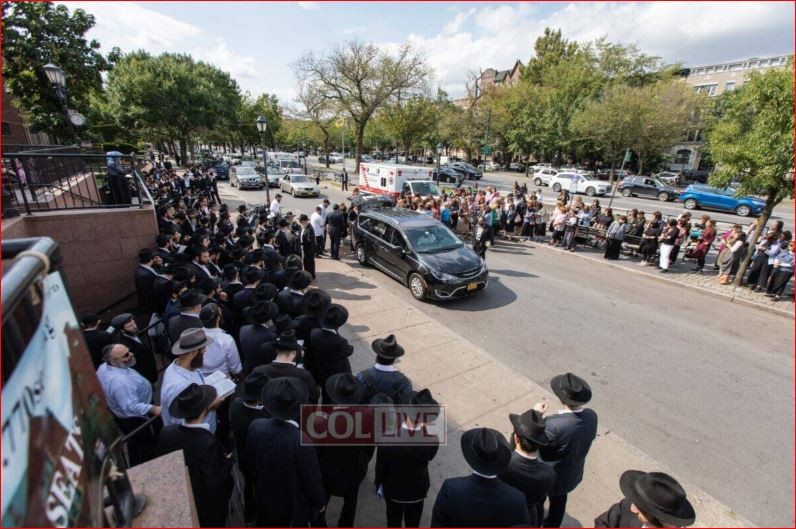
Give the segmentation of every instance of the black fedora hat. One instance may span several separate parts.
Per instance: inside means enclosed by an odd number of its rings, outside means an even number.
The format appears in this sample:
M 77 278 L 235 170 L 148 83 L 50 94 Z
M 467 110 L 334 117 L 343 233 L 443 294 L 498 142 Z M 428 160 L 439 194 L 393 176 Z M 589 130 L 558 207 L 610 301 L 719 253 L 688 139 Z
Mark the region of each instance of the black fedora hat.
M 620 488 L 623 494 L 645 514 L 653 517 L 665 524 L 677 527 L 684 527 L 693 524 L 696 518 L 694 508 L 687 498 L 685 490 L 674 478 L 667 474 L 659 472 L 652 472 L 648 473 L 635 470 L 627 470 L 620 478 Z
M 309 218 L 306 214 L 302 213 L 303 214 L 300 214 L 298 219 L 300 222 L 303 221 L 308 221 L 309 219 Z
M 320 317 L 331 303 L 331 298 L 329 294 L 320 289 L 312 289 L 305 292 L 302 302 L 302 311 L 309 316 Z
M 337 329 L 346 323 L 349 316 L 347 309 L 341 305 L 337 304 L 331 304 L 325 308 L 325 309 L 319 318 L 319 322 L 322 327 L 333 329 Z
M 392 334 L 383 339 L 377 339 L 372 342 L 372 349 L 378 356 L 389 359 L 395 359 L 403 355 L 405 351 L 397 342 L 394 335 Z
M 249 266 L 243 271 L 242 276 L 243 281 L 247 284 L 254 283 L 263 279 L 266 273 L 259 267 Z
M 439 414 L 440 404 L 434 399 L 430 390 L 426 388 L 419 391 L 413 391 L 410 396 L 408 402 L 409 406 L 418 406 L 414 411 L 416 417 L 419 412 L 423 414 L 425 420 L 436 418 Z
M 170 415 L 178 419 L 183 419 L 197 416 L 207 409 L 217 397 L 217 392 L 214 386 L 191 383 L 173 399 L 169 406 L 168 411 Z
M 503 434 L 493 429 L 481 427 L 469 430 L 462 435 L 461 446 L 464 458 L 473 470 L 483 475 L 499 475 L 508 467 L 511 457 L 511 449 Z
M 287 331 L 293 330 L 298 326 L 298 322 L 292 318 L 289 314 L 282 313 L 273 318 L 274 328 L 276 332 L 281 333 Z
M 229 250 L 229 256 L 234 260 L 242 258 L 245 254 L 245 250 L 240 245 L 234 244 Z
M 589 402 L 593 396 L 589 385 L 581 378 L 571 373 L 567 373 L 553 377 L 550 384 L 553 391 L 558 398 L 565 404 L 575 406 L 580 406 Z
M 111 326 L 115 329 L 122 329 L 126 323 L 134 319 L 134 315 L 130 313 L 123 313 L 114 317 L 111 321 Z
M 202 305 L 206 300 L 208 298 L 197 289 L 191 289 L 180 295 L 179 300 L 181 308 L 185 309 L 185 308 L 197 306 Z
M 549 445 L 549 439 L 546 434 L 545 429 L 545 420 L 542 414 L 536 410 L 529 410 L 520 415 L 510 413 L 509 418 L 516 434 L 523 438 L 540 446 L 545 446 Z
M 269 300 L 255 303 L 251 306 L 246 308 L 244 312 L 247 319 L 251 324 L 263 324 L 273 319 L 279 313 L 279 309 L 277 305 Z
M 278 292 L 276 286 L 271 283 L 262 283 L 257 286 L 252 294 L 251 298 L 253 302 L 271 301 L 275 298 Z
M 266 411 L 273 417 L 284 420 L 295 420 L 299 418 L 301 406 L 308 403 L 308 388 L 304 382 L 294 377 L 280 377 L 269 381 L 263 388 L 261 400 Z
M 254 371 L 254 370 L 245 377 L 241 394 L 242 399 L 246 401 L 257 401 L 261 400 L 263 387 L 268 383 L 270 379 L 268 375 L 262 371 Z
M 192 352 L 211 344 L 215 341 L 207 336 L 203 328 L 192 328 L 184 330 L 177 341 L 173 345 L 171 351 L 174 356 L 178 356 Z
M 343 405 L 353 405 L 361 403 L 365 390 L 364 386 L 356 377 L 349 373 L 338 373 L 328 378 L 325 387 L 327 392 L 333 403 Z
M 217 289 L 223 281 L 223 278 L 219 276 L 220 277 L 208 277 L 201 281 L 199 285 L 199 289 L 204 295 L 208 295 Z
M 299 351 L 303 349 L 298 342 L 295 332 L 292 329 L 281 333 L 273 344 L 274 348 L 278 351 Z
M 302 270 L 294 272 L 290 277 L 289 282 L 290 288 L 297 290 L 302 290 L 306 288 L 311 284 L 312 280 L 312 275 L 308 272 Z

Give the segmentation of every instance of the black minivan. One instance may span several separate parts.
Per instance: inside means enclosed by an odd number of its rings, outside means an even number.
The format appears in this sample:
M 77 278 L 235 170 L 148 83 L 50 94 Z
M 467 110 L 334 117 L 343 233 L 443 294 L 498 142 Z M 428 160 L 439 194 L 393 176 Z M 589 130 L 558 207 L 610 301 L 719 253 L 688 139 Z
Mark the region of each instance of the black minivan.
M 414 297 L 419 300 L 429 299 L 444 300 L 462 297 L 485 289 L 488 284 L 488 271 L 485 261 L 463 243 L 459 237 L 441 222 L 427 215 L 403 208 L 387 208 L 363 212 L 359 215 L 354 235 L 354 242 L 357 259 L 361 265 L 371 265 L 407 286 Z

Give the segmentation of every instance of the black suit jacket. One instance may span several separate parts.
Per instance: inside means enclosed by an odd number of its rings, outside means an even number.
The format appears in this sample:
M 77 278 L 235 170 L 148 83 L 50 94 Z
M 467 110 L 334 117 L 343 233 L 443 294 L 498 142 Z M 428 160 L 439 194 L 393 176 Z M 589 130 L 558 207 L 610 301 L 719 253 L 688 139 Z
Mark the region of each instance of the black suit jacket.
M 193 328 L 202 328 L 203 326 L 198 314 L 196 317 L 179 314 L 168 320 L 168 325 L 167 325 L 170 341 L 171 339 L 172 344 L 177 342 L 180 336 L 185 330 Z
M 248 430 L 251 423 L 255 420 L 261 418 L 268 418 L 269 414 L 264 410 L 258 410 L 245 406 L 243 400 L 240 396 L 236 396 L 232 400 L 229 407 L 229 414 L 230 424 L 235 443 L 238 467 L 247 479 L 252 475 L 251 469 L 247 462 L 247 446 Z
M 446 479 L 437 496 L 432 513 L 431 527 L 528 527 L 530 520 L 524 497 L 522 493 L 496 478 L 491 479 L 472 474 L 470 476 Z
M 335 446 L 327 445 L 317 447 L 318 458 L 323 481 L 324 488 L 329 495 L 346 496 L 353 488 L 358 487 L 366 475 L 371 453 L 368 446 Z M 325 426 L 316 427 L 316 431 L 326 431 Z M 325 422 L 325 417 L 319 417 L 316 421 Z
M 515 451 L 512 455 L 511 461 L 507 470 L 499 476 L 501 480 L 515 488 L 524 494 L 531 519 L 531 527 L 540 527 L 542 520 L 537 519 L 538 505 L 543 504 L 556 479 L 555 473 L 550 465 L 537 459 L 528 459 L 523 457 Z
M 153 284 L 153 295 L 155 307 L 154 311 L 160 315 L 163 315 L 167 303 L 169 299 L 169 296 L 166 288 L 170 280 L 162 276 L 155 277 Z
M 607 511 L 595 518 L 594 523 L 595 528 L 607 527 L 612 528 L 638 528 L 642 527 L 642 523 L 638 517 L 630 511 L 631 501 L 625 497 L 618 503 L 611 506 Z
M 158 378 L 157 368 L 153 352 L 148 346 L 133 339 L 123 333 L 119 332 L 115 342 L 127 346 L 133 354 L 136 360 L 136 365 L 132 368 L 137 371 L 152 384 L 156 382 Z
M 206 273 L 204 269 L 199 266 L 196 262 L 192 262 L 192 266 L 195 272 L 196 276 L 197 283 L 198 283 L 208 278 L 214 277 L 212 268 L 206 264 L 205 266 L 210 274 Z
M 295 377 L 305 382 L 309 391 L 309 403 L 313 404 L 317 403 L 320 397 L 320 389 L 311 374 L 306 370 L 298 367 L 292 364 L 272 362 L 266 366 L 265 371 L 269 378 L 290 377 Z
M 375 474 L 375 485 L 383 485 L 384 498 L 400 501 L 412 501 L 425 499 L 430 487 L 430 481 L 428 467 L 431 460 L 437 455 L 438 445 L 422 446 L 405 445 L 407 446 L 378 446 Z
M 270 363 L 274 357 L 266 357 L 261 350 L 261 345 L 275 341 L 277 337 L 274 331 L 259 324 L 256 325 L 244 325 L 240 330 L 240 350 L 241 356 L 244 366 L 244 371 L 247 375 L 254 367 Z
M 190 479 L 200 524 L 203 527 L 224 527 L 233 485 L 231 472 L 233 463 L 230 458 L 226 458 L 222 446 L 213 434 L 202 428 L 192 428 L 181 425 L 170 425 L 161 430 L 158 445 L 158 454 L 162 455 L 182 449 L 189 472 Z
M 297 318 L 303 314 L 302 308 L 303 296 L 302 294 L 298 294 L 289 290 L 281 290 L 277 295 L 276 301 L 282 311 L 282 312 L 286 312 L 293 318 Z
M 285 527 L 308 526 L 328 500 L 322 484 L 322 479 L 315 449 L 311 446 L 301 446 L 300 429 L 284 421 L 270 418 L 254 420 L 249 427 L 247 443 L 247 460 L 252 469 L 258 510 L 258 526 Z
M 281 256 L 286 257 L 292 254 L 297 254 L 295 243 L 296 235 L 290 231 L 286 231 L 279 229 L 276 235 L 276 245 Z
M 328 227 L 328 232 L 330 237 L 335 236 L 342 236 L 346 229 L 346 221 L 344 216 L 338 211 L 333 211 L 328 214 L 326 219 L 326 223 Z
M 233 313 L 239 325 L 243 325 L 247 323 L 243 315 L 243 311 L 250 303 L 251 297 L 255 289 L 254 287 L 244 287 L 233 295 L 231 303 Z
M 334 332 L 319 328 L 311 329 L 309 341 L 305 341 L 304 367 L 313 375 L 316 382 L 322 389 L 325 403 L 329 401 L 325 388 L 326 381 L 331 376 L 338 373 L 351 373 L 352 371 L 349 359 L 354 349 L 345 338 Z
M 103 362 L 102 355 L 102 349 L 113 342 L 111 334 L 103 330 L 98 329 L 96 330 L 86 330 L 82 332 L 93 363 L 96 370 Z
M 305 258 L 310 257 L 314 257 L 315 253 L 315 240 L 314 231 L 312 227 L 308 224 L 301 235 L 301 243 L 303 252 Z
M 597 414 L 589 408 L 584 408 L 580 413 L 567 413 L 551 415 L 546 420 L 546 432 L 551 441 L 549 446 L 541 448 L 539 453 L 543 460 L 551 463 L 556 473 L 557 478 L 554 486 L 551 491 L 550 495 L 561 495 L 570 493 L 582 480 L 586 457 L 592 443 L 596 437 L 598 421 Z
M 134 276 L 137 298 L 138 312 L 146 314 L 150 314 L 159 310 L 157 305 L 153 287 L 155 280 L 158 276 L 158 274 L 140 265 L 135 268 Z

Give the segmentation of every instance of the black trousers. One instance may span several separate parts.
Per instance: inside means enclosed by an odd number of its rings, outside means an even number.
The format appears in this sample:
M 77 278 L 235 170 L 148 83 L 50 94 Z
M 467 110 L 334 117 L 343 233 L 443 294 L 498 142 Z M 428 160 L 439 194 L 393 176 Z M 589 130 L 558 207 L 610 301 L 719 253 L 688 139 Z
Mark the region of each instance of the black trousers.
M 316 242 L 316 253 L 320 255 L 324 252 L 325 243 L 324 236 L 322 235 L 320 236 L 315 236 Z
M 225 452 L 232 452 L 231 427 L 229 417 L 229 408 L 231 399 L 225 399 L 218 409 L 216 415 L 217 419 L 217 423 L 215 435 L 224 448 Z
M 793 277 L 793 272 L 789 271 L 785 272 L 774 269 L 775 270 L 772 275 L 768 287 L 767 292 L 776 295 L 781 296 L 791 277 Z
M 329 234 L 330 238 L 330 251 L 332 259 L 339 259 L 339 252 L 341 243 L 342 235 L 341 233 L 334 232 Z
M 762 262 L 757 273 L 756 282 L 757 287 L 761 289 L 766 288 L 770 278 L 775 270 L 772 265 L 769 265 L 767 256 L 761 256 Z M 749 283 L 752 284 L 751 273 Z
M 361 482 L 357 482 L 354 486 L 343 495 L 343 505 L 338 520 L 337 527 L 343 528 L 348 527 L 354 527 L 355 516 L 356 514 L 359 490 Z M 328 493 L 326 505 L 328 505 L 332 495 Z M 325 522 L 325 513 L 320 513 L 324 521 Z M 315 522 L 311 526 L 317 526 Z M 326 526 L 324 522 L 323 527 Z
M 622 241 L 617 239 L 608 239 L 606 243 L 604 258 L 614 260 L 618 259 L 621 251 Z
M 304 270 L 310 273 L 314 280 L 316 276 L 315 269 L 315 258 L 314 253 L 305 252 L 303 259 Z
M 419 527 L 424 505 L 424 501 L 409 503 L 399 503 L 386 498 L 387 527 Z
M 560 527 L 566 510 L 567 496 L 566 494 L 559 496 L 548 496 L 549 503 L 548 516 L 544 519 L 543 526 L 544 528 L 553 527 Z
M 155 457 L 158 437 L 162 424 L 162 420 L 156 420 L 148 426 L 144 428 L 126 441 L 129 462 L 127 467 L 129 468 L 148 461 Z M 123 434 L 127 435 L 146 422 L 147 419 L 142 417 L 120 418 L 114 416 L 118 426 Z
M 670 263 L 673 265 L 676 261 L 680 251 L 681 247 L 680 245 L 674 245 L 672 251 L 670 255 Z

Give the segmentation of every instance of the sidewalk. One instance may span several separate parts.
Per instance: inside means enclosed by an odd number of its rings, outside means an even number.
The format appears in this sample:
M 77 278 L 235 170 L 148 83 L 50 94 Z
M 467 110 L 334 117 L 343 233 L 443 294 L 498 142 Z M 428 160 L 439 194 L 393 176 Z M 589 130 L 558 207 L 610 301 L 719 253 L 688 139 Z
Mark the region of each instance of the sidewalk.
M 543 399 L 550 403 L 553 410 L 558 401 L 550 391 L 517 374 L 482 349 L 448 330 L 440 323 L 394 296 L 344 261 L 316 260 L 318 273 L 316 286 L 326 290 L 336 302 L 345 305 L 350 314 L 348 324 L 339 331 L 356 348 L 350 362 L 354 373 L 373 364 L 375 357 L 370 348 L 373 339 L 393 333 L 408 352 L 400 361 L 399 369 L 412 379 L 415 389 L 429 388 L 437 400 L 446 406 L 448 433 L 447 446 L 442 446 L 430 466 L 431 488 L 425 506 L 421 525 L 429 526 L 434 501 L 444 478 L 469 474 L 459 446 L 461 434 L 468 429 L 480 426 L 492 427 L 508 435 L 510 431 L 508 413 L 521 413 Z M 563 523 L 568 527 L 592 527 L 593 519 L 622 498 L 618 483 L 619 476 L 626 469 L 667 470 L 642 452 L 609 431 L 601 424 L 587 462 L 584 480 L 568 500 L 568 516 Z M 751 526 L 749 522 L 690 483 L 682 482 L 697 512 L 696 527 L 728 527 Z M 361 487 L 356 522 L 357 526 L 377 527 L 386 525 L 385 506 L 374 493 L 372 460 L 369 473 Z M 342 501 L 333 497 L 326 517 L 330 525 L 335 525 Z

